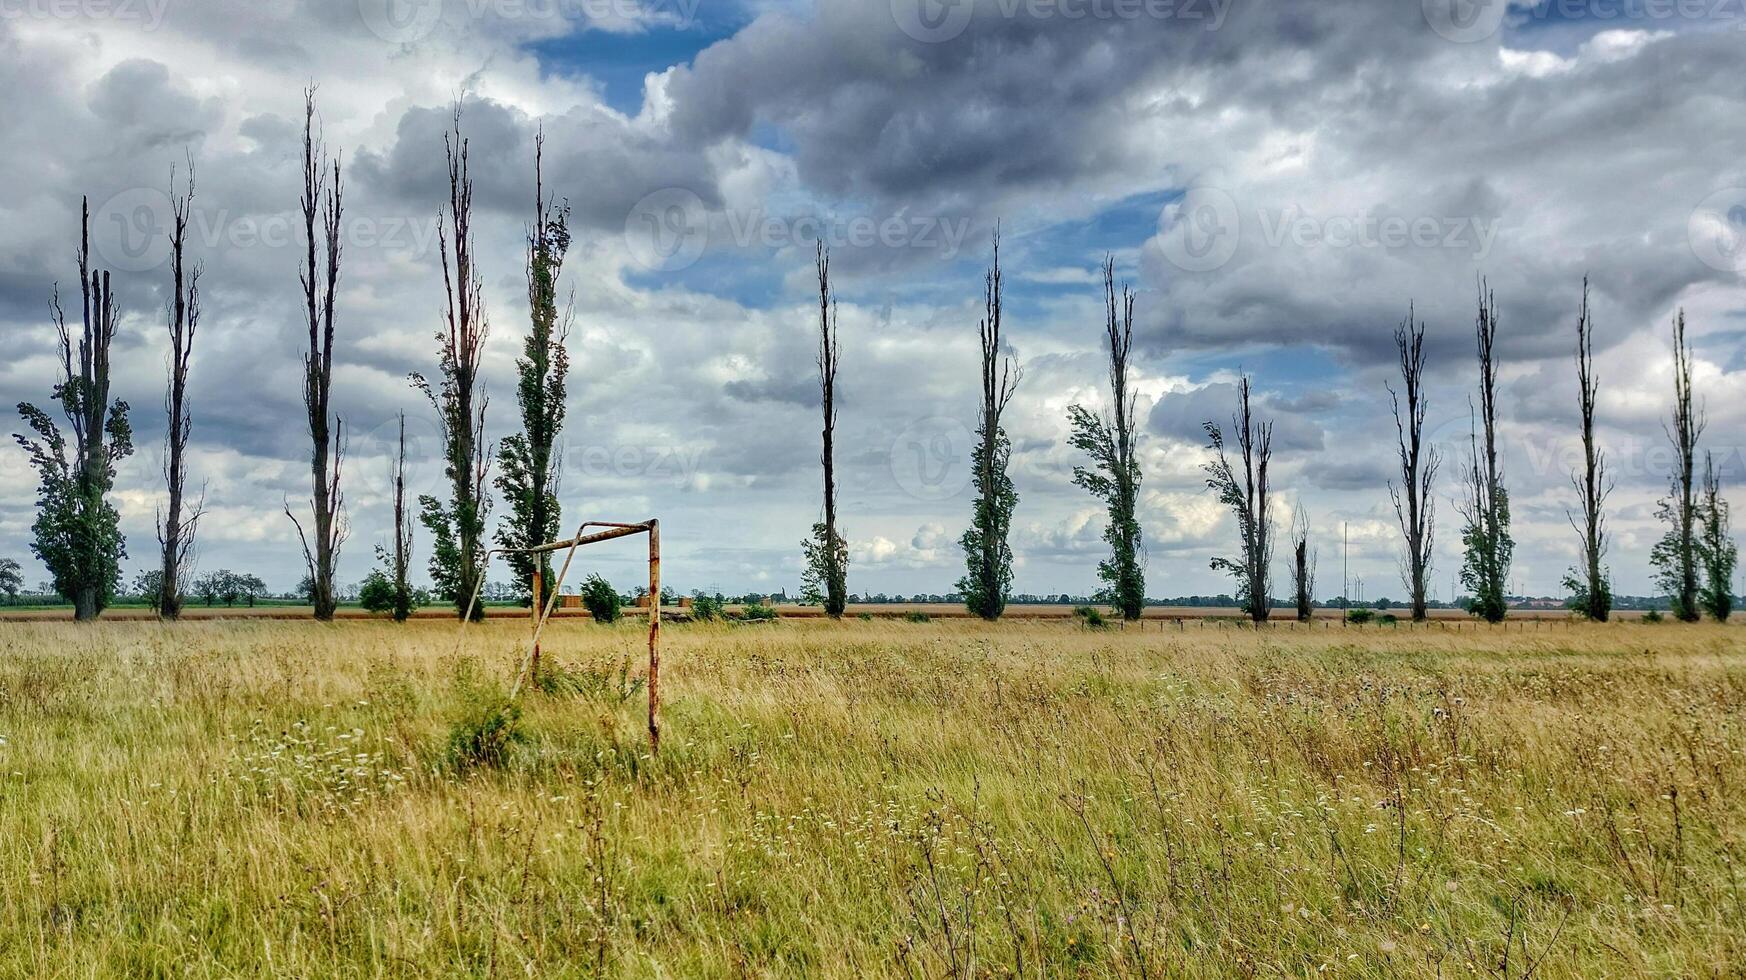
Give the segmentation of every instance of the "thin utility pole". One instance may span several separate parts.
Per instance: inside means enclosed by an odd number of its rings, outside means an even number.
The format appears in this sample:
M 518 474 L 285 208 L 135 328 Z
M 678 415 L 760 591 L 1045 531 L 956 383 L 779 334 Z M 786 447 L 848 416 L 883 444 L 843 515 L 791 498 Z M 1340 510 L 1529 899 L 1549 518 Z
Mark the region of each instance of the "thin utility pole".
M 1342 521 L 1342 602 L 1343 608 L 1349 608 L 1351 598 L 1349 572 L 1349 522 Z

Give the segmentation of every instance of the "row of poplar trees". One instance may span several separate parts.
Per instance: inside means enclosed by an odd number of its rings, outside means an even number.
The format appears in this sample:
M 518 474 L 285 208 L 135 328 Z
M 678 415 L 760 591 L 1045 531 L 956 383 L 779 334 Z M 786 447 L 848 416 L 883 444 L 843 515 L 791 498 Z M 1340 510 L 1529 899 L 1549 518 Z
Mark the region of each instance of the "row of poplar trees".
M 509 503 L 495 536 L 532 601 L 543 603 L 554 586 L 548 555 L 524 550 L 556 537 L 571 309 L 559 310 L 557 285 L 570 242 L 568 208 L 547 197 L 542 180 L 543 134 L 534 141 L 534 216 L 525 245 L 530 324 L 517 365 L 521 430 L 494 448 L 487 442 L 482 357 L 489 326 L 474 246 L 468 148 L 457 104 L 444 143 L 449 195 L 437 239 L 444 296 L 436 378 L 409 377 L 434 410 L 443 442 L 449 497 L 420 496 L 418 517 L 435 541 L 428 567 L 437 595 L 480 617 L 492 485 Z M 110 397 L 110 350 L 118 320 L 110 273 L 91 268 L 88 202 L 81 214 L 79 319 L 70 324 L 57 287 L 51 307 L 59 338 L 61 376 L 52 393 L 67 422 L 66 430 L 32 403 L 17 406 L 33 436 L 15 436 L 40 476 L 33 548 L 81 621 L 97 617 L 115 594 L 126 549 L 110 493 L 118 462 L 133 452 L 128 403 Z M 305 246 L 299 273 L 307 332 L 303 392 L 311 444 L 308 525 L 287 500 L 284 510 L 299 534 L 316 619 L 331 620 L 336 610 L 335 566 L 349 531 L 341 488 L 346 429 L 331 405 L 344 210 L 342 161 L 328 154 L 317 130 L 314 90 L 306 91 L 300 200 Z M 1102 598 L 1128 619 L 1139 618 L 1145 602 L 1135 395 L 1130 386 L 1135 296 L 1104 261 L 1104 335 L 1112 412 L 1069 406 L 1070 443 L 1092 462 L 1074 469 L 1074 483 L 1106 505 L 1109 556 L 1098 564 Z M 1673 321 L 1675 405 L 1667 427 L 1677 464 L 1658 512 L 1668 529 L 1649 556 L 1678 619 L 1728 618 L 1736 552 L 1711 452 L 1697 465 L 1705 418 L 1694 397 L 1691 354 L 1682 310 Z M 1001 422 L 1023 374 L 1002 333 L 1003 286 L 996 232 L 980 322 L 980 406 L 972 459 L 973 514 L 960 540 L 967 568 L 957 585 L 972 613 L 993 621 L 1004 612 L 1012 581 L 1011 522 L 1019 498 L 1008 470 L 1012 447 Z M 192 351 L 199 326 L 201 267 L 184 256 L 196 182 L 192 159 L 180 189 L 171 176 L 164 508 L 158 513 L 160 616 L 179 616 L 205 493 L 188 498 L 186 456 L 193 420 L 187 395 Z M 1496 435 L 1498 304 L 1481 281 L 1475 330 L 1479 381 L 1458 509 L 1464 521 L 1461 578 L 1473 613 L 1493 622 L 1503 619 L 1514 538 Z M 1276 528 L 1270 505 L 1271 422 L 1256 417 L 1249 377 L 1243 376 L 1230 430 L 1208 421 L 1207 485 L 1238 519 L 1239 552 L 1211 563 L 1234 577 L 1239 604 L 1256 622 L 1269 618 Z M 1427 415 L 1425 326 L 1410 310 L 1395 332 L 1401 386 L 1388 385 L 1397 426 L 1400 478 L 1388 485 L 1404 539 L 1402 566 L 1414 620 L 1425 619 L 1435 527 L 1434 482 L 1442 459 L 1423 433 Z M 1582 542 L 1582 560 L 1565 579 L 1579 613 L 1604 621 L 1611 610 L 1604 504 L 1612 486 L 1595 434 L 1597 383 L 1586 279 L 1575 327 L 1583 467 L 1571 477 L 1580 502 L 1569 517 Z M 816 252 L 824 500 L 822 517 L 804 542 L 806 595 L 836 617 L 846 609 L 848 546 L 838 527 L 834 450 L 839 340 L 829 255 L 821 244 Z M 397 619 L 410 615 L 415 600 L 409 577 L 413 537 L 405 494 L 405 416 L 393 472 L 394 536 L 371 579 Z M 1312 615 L 1315 566 L 1307 518 L 1299 508 L 1288 533 L 1297 616 Z M 544 595 L 531 595 L 537 568 Z
M 1112 549 L 1097 571 L 1104 584 L 1100 597 L 1115 606 L 1126 619 L 1138 619 L 1144 607 L 1144 556 L 1137 510 L 1141 473 L 1137 457 L 1136 395 L 1129 388 L 1135 296 L 1126 283 L 1117 292 L 1112 258 L 1104 262 L 1105 324 L 1113 414 L 1098 413 L 1076 403 L 1068 408 L 1072 445 L 1089 455 L 1092 465 L 1075 467 L 1073 482 L 1106 504 L 1110 520 L 1103 536 Z M 1001 423 L 1023 374 L 1002 333 L 1003 286 L 997 230 L 993 242 L 993 259 L 984 281 L 984 314 L 978 324 L 980 343 L 980 405 L 971 458 L 972 516 L 960 539 L 967 570 L 956 585 L 971 613 L 991 621 L 1002 616 L 1011 591 L 1013 556 L 1008 534 L 1019 497 L 1008 471 L 1012 445 Z M 837 490 L 834 469 L 835 395 L 839 356 L 837 305 L 830 281 L 830 257 L 821 243 L 815 252 L 819 295 L 818 357 L 822 415 L 823 515 L 802 544 L 804 555 L 803 601 L 822 605 L 829 616 L 841 617 L 847 604 L 848 545 L 838 530 Z
M 1666 427 L 1677 462 L 1657 513 L 1667 529 L 1649 557 L 1676 618 L 1728 620 L 1737 554 L 1712 452 L 1704 451 L 1701 482 L 1697 465 L 1705 418 L 1694 398 L 1691 353 L 1682 309 L 1673 320 L 1674 407 Z M 1073 482 L 1106 505 L 1108 557 L 1099 562 L 1099 598 L 1126 619 L 1139 619 L 1145 603 L 1144 555 L 1136 506 L 1142 477 L 1136 451 L 1135 399 L 1129 376 L 1135 296 L 1125 283 L 1117 293 L 1112 259 L 1104 262 L 1104 338 L 1112 412 L 1100 413 L 1077 404 L 1069 406 L 1070 443 L 1092 462 L 1075 468 Z M 1013 557 L 1008 535 L 1018 496 L 1007 470 L 1012 448 L 1001 421 L 1023 373 L 1002 339 L 1002 283 L 997 232 L 985 287 L 980 333 L 980 407 L 972 458 L 973 503 L 970 525 L 961 538 L 967 573 L 956 583 L 970 612 L 991 621 L 1000 618 L 1011 591 Z M 1470 613 L 1492 623 L 1505 619 L 1513 548 L 1510 505 L 1497 441 L 1499 311 L 1494 293 L 1480 280 L 1475 330 L 1478 377 L 1467 456 L 1455 505 L 1463 521 L 1461 579 Z M 1258 623 L 1270 619 L 1276 524 L 1270 502 L 1271 422 L 1256 417 L 1250 377 L 1244 375 L 1230 429 L 1208 420 L 1207 486 L 1237 519 L 1239 551 L 1210 561 L 1212 568 L 1232 575 L 1240 609 Z M 1435 484 L 1442 456 L 1424 435 L 1428 409 L 1424 323 L 1410 310 L 1394 334 L 1401 382 L 1387 384 L 1397 430 L 1398 478 L 1388 487 L 1403 539 L 1401 567 L 1414 622 L 1426 619 L 1436 522 Z M 1578 502 L 1567 514 L 1580 539 L 1580 561 L 1563 578 L 1575 612 L 1605 622 L 1612 608 L 1605 502 L 1614 485 L 1596 437 L 1598 381 L 1594 363 L 1594 330 L 1586 277 L 1574 328 L 1582 465 L 1570 477 Z M 833 459 L 838 351 L 836 303 L 830 288 L 828 252 L 817 251 L 824 489 L 823 518 L 805 541 L 804 599 L 839 617 L 846 607 L 847 545 L 839 533 Z M 1313 615 L 1316 566 L 1308 516 L 1299 506 L 1287 534 L 1295 616 L 1306 621 Z
M 444 140 L 449 196 L 440 218 L 439 254 L 444 296 L 436 377 L 409 376 L 436 414 L 443 443 L 449 497 L 420 496 L 418 518 L 435 540 L 428 568 L 438 595 L 477 617 L 483 613 L 473 599 L 484 580 L 490 482 L 509 504 L 494 537 L 529 592 L 537 561 L 546 593 L 554 587 L 548 558 L 517 550 L 552 540 L 558 527 L 559 432 L 564 422 L 569 308 L 560 314 L 556 287 L 570 242 L 568 208 L 547 197 L 541 178 L 543 135 L 535 140 L 534 220 L 527 236 L 526 271 L 531 322 L 517 366 L 522 430 L 492 448 L 484 436 L 487 406 L 480 368 L 489 327 L 471 224 L 473 190 L 458 104 Z M 82 211 L 79 251 L 80 319 L 70 324 L 57 287 L 51 308 L 59 337 L 61 376 L 51 392 L 67 422 L 65 430 L 46 412 L 27 402 L 17 406 L 33 436 L 16 435 L 39 476 L 38 516 L 33 526 L 33 550 L 49 569 L 55 589 L 73 601 L 77 620 L 95 619 L 114 598 L 127 551 L 110 496 L 118 463 L 134 451 L 127 402 L 110 398 L 110 352 L 118 320 L 110 273 L 91 268 L 88 201 Z M 343 264 L 344 172 L 340 154 L 329 156 L 320 136 L 313 88 L 306 91 L 300 197 L 304 248 L 298 273 L 309 344 L 304 355 L 303 394 L 308 423 L 311 497 L 306 507 L 284 504 L 301 543 L 315 619 L 332 620 L 336 609 L 335 567 L 349 532 L 342 481 L 347 432 L 331 401 L 337 336 L 336 305 Z M 189 497 L 186 452 L 193 426 L 188 389 L 192 350 L 200 322 L 200 264 L 186 259 L 186 235 L 196 189 L 192 159 L 183 184 L 171 176 L 170 291 L 165 311 L 169 343 L 165 458 L 166 504 L 157 519 L 161 561 L 156 605 L 165 620 L 179 617 L 205 494 Z M 413 536 L 405 493 L 405 415 L 392 476 L 395 527 L 392 548 L 377 547 L 380 566 L 365 583 L 378 585 L 396 619 L 409 617 L 416 600 L 409 578 Z

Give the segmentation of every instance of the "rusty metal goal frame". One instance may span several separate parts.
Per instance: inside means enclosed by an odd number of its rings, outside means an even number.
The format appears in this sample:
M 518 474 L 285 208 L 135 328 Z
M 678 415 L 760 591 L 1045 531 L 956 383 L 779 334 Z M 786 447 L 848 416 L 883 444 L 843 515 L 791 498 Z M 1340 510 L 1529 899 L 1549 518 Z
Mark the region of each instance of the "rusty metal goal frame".
M 585 521 L 571 538 L 525 548 L 501 547 L 487 550 L 484 555 L 480 578 L 463 614 L 457 638 L 456 651 L 460 650 L 461 634 L 472 617 L 485 579 L 483 572 L 494 556 L 515 553 L 537 555 L 566 550 L 566 555 L 543 607 L 529 609 L 534 628 L 528 650 L 519 664 L 510 694 L 511 701 L 518 699 L 524 681 L 529 678 L 539 657 L 541 635 L 556 606 L 561 587 L 579 547 L 624 537 L 646 533 L 649 539 L 648 572 L 650 601 L 648 635 L 648 729 L 652 751 L 658 754 L 660 739 L 659 711 L 660 703 L 659 683 L 661 607 L 661 557 L 659 520 L 654 518 L 638 523 Z M 538 597 L 544 592 L 540 566 L 536 561 L 532 584 L 532 595 Z M 589 528 L 601 528 L 589 533 Z

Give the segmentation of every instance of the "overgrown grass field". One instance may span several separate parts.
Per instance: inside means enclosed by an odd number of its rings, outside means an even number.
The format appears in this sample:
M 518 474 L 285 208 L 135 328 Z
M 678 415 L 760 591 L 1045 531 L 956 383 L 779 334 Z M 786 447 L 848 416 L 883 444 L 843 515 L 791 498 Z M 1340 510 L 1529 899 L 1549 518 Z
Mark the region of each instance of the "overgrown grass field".
M 745 626 L 677 625 L 665 631 L 665 741 L 658 759 L 646 750 L 641 629 L 563 621 L 548 631 L 549 672 L 527 697 L 519 726 L 495 731 L 501 764 L 469 766 L 456 723 L 478 716 L 510 674 L 525 623 L 473 627 L 458 657 L 449 623 L 2 624 L 0 628 L 0 976 L 1279 976 L 1722 977 L 1745 971 L 1746 661 L 1739 627 L 1621 624 L 1507 632 L 1372 628 L 1098 631 L 1063 622 L 797 622 Z

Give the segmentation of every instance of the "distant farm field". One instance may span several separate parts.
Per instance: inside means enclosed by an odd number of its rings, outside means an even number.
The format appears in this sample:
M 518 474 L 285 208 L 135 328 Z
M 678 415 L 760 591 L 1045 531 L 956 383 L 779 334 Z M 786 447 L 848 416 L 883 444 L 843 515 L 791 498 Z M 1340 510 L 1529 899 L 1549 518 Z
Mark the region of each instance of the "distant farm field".
M 275 602 L 256 606 L 188 605 L 183 612 L 184 618 L 198 620 L 269 619 L 308 620 L 311 616 L 310 606 Z M 963 603 L 853 603 L 846 614 L 851 617 L 898 618 L 917 612 L 938 618 L 970 618 Z M 1143 614 L 1150 629 L 1160 622 L 1245 619 L 1247 614 L 1233 607 L 1205 606 L 1149 606 Z M 0 620 L 72 621 L 71 606 L 0 607 Z M 1007 606 L 1005 615 L 1012 619 L 1062 619 L 1074 617 L 1075 606 L 1063 604 L 1016 604 Z M 1566 623 L 1573 618 L 1565 609 L 1522 609 L 1510 611 L 1511 626 L 1497 629 L 1518 628 L 1520 623 Z M 155 621 L 158 617 L 149 607 L 137 606 L 112 607 L 102 614 L 107 621 Z M 1429 618 L 1440 623 L 1463 623 L 1469 628 L 1487 629 L 1463 609 L 1429 609 Z M 782 618 L 818 618 L 824 615 L 821 607 L 778 603 L 774 608 Z M 452 622 L 456 612 L 447 604 L 420 608 L 414 615 L 421 619 Z M 483 613 L 490 618 L 526 618 L 526 607 L 495 604 L 486 606 Z M 340 606 L 336 618 L 347 620 L 384 620 L 387 616 L 368 612 L 357 606 Z M 1318 627 L 1341 621 L 1341 608 L 1319 608 L 1314 611 Z M 554 609 L 555 617 L 588 619 L 587 611 L 574 607 Z M 1274 609 L 1271 617 L 1288 628 L 1296 615 L 1291 609 Z M 1613 617 L 1625 620 L 1641 619 L 1642 611 L 1614 610 Z M 629 605 L 623 610 L 626 616 L 646 615 L 646 611 Z M 683 614 L 685 610 L 668 605 L 667 614 Z M 1390 612 L 1403 619 L 1407 612 L 1397 607 Z M 1736 613 L 1736 621 L 1746 619 L 1746 612 Z M 1378 617 L 1384 612 L 1372 610 Z
M 791 621 L 745 626 L 677 624 L 666 630 L 664 750 L 651 758 L 643 729 L 643 630 L 563 620 L 547 634 L 548 673 L 499 766 L 460 766 L 451 733 L 510 672 L 526 623 L 495 621 L 470 629 L 458 655 L 453 623 L 262 622 L 0 623 L 0 976 L 1278 976 L 1737 977 L 1746 961 L 1746 634 L 1738 627 L 1623 624 L 1492 630 L 1174 626 L 1094 632 L 1067 621 Z

